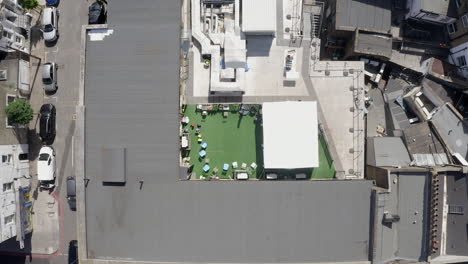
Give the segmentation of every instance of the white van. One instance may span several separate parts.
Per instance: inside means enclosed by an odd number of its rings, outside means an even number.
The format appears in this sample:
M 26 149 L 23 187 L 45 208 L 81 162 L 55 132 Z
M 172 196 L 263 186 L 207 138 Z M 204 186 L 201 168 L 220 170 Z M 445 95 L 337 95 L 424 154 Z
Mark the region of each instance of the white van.
M 42 27 L 43 25 L 43 36 L 45 41 L 50 42 L 54 41 L 58 38 L 59 34 L 58 29 L 58 15 L 59 17 L 58 10 L 54 7 L 48 7 L 43 10 Z

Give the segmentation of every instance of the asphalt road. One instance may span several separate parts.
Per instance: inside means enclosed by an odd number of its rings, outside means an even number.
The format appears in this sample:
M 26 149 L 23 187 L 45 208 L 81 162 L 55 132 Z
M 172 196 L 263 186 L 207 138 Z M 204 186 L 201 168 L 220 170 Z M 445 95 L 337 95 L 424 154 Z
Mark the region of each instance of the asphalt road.
M 12 263 L 17 264 L 27 263 L 42 264 L 48 263 L 53 264 L 73 263 L 73 259 L 69 259 L 69 242 L 76 239 L 76 212 L 71 211 L 67 203 L 66 192 L 66 177 L 73 174 L 73 137 L 75 125 L 74 117 L 78 96 L 78 92 L 80 68 L 80 38 L 81 26 L 87 22 L 87 8 L 93 0 L 79 1 L 62 0 L 58 7 L 60 16 L 59 19 L 59 28 L 60 36 L 56 44 L 50 47 L 45 47 L 45 62 L 51 62 L 55 61 L 58 65 L 58 90 L 56 94 L 49 96 L 44 95 L 44 103 L 51 103 L 55 105 L 57 109 L 57 134 L 53 145 L 56 151 L 57 186 L 54 192 L 59 195 L 63 203 L 61 237 L 59 254 L 54 257 L 45 257 L 39 258 L 29 257 L 14 257 L 0 256 L 2 264 Z

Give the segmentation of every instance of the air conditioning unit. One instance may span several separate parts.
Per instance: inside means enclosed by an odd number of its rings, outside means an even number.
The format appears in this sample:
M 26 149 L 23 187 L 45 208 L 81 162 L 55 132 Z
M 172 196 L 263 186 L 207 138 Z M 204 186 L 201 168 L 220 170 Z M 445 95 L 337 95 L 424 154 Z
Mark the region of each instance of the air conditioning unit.
M 4 81 L 2 80 L 7 80 L 7 70 L 0 70 L 0 80 Z

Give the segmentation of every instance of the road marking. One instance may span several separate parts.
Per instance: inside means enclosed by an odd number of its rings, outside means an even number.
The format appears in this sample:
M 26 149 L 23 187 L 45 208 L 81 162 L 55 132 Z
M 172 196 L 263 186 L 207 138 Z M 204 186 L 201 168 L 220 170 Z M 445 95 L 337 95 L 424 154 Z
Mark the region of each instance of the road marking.
M 55 102 L 58 102 L 58 97 L 56 96 L 48 96 L 44 91 L 44 99 L 48 99 L 53 100 L 55 99 Z
M 72 169 L 74 169 L 74 136 L 72 136 L 71 145 L 71 161 Z

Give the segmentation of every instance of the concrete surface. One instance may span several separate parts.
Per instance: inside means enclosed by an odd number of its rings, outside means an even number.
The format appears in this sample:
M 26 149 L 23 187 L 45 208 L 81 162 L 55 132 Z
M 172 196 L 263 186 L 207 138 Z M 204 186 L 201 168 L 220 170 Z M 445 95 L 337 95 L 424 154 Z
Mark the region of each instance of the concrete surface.
M 60 237 L 59 222 L 59 216 L 60 202 L 47 192 L 39 192 L 36 199 L 33 204 L 33 230 L 31 238 L 31 254 L 54 254 L 59 248 Z
M 363 63 L 354 61 L 319 61 L 320 55 L 319 53 L 320 41 L 316 39 L 312 41 L 309 71 L 312 86 L 318 98 L 323 112 L 324 118 L 323 122 L 328 126 L 328 135 L 331 139 L 336 149 L 337 155 L 340 160 L 343 170 L 344 177 L 355 178 L 364 178 L 364 117 L 363 113 L 364 105 L 364 82 Z
M 302 77 L 300 77 L 292 84 L 285 83 L 284 70 L 286 52 L 295 50 L 295 71 L 299 73 L 302 71 L 302 64 L 303 48 L 295 48 L 277 45 L 277 39 L 266 36 L 247 36 L 247 64 L 249 69 L 245 74 L 245 80 L 241 80 L 241 89 L 245 91 L 244 96 L 249 97 L 274 96 L 309 96 L 308 91 L 306 86 Z M 209 93 L 210 69 L 203 67 L 200 51 L 197 45 L 192 45 L 192 52 L 193 56 L 191 61 L 193 72 L 193 93 L 188 96 L 201 97 L 207 97 Z

